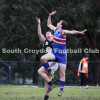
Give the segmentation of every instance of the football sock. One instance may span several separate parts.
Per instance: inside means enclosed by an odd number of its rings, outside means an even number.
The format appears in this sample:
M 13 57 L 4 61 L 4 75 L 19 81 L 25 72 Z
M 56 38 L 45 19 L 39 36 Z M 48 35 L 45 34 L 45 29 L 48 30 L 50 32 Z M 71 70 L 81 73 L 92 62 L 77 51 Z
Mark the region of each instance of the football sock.
M 48 100 L 49 98 L 48 94 L 47 96 L 46 94 L 44 97 L 44 100 Z
M 49 71 L 47 72 L 51 72 L 52 71 L 50 67 L 49 66 L 48 62 L 44 63 L 41 65 L 43 66 Z
M 63 90 L 65 83 L 65 82 L 60 80 L 60 91 L 64 91 Z

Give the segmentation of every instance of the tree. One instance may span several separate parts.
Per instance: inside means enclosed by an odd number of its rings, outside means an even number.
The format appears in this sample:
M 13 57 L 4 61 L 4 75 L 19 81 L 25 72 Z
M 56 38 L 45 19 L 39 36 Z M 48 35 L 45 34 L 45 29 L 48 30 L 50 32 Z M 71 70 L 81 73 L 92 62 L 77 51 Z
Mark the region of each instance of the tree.
M 94 48 L 100 49 L 99 39 L 100 37 L 99 32 L 100 34 L 100 9 L 99 11 L 100 5 L 99 7 L 100 3 L 98 0 L 49 0 L 51 1 L 45 0 L 18 0 L 1 0 L 0 3 L 0 51 L 3 48 L 11 49 L 20 48 L 22 51 L 22 53 L 16 54 L 3 54 L 2 51 L 0 53 L 0 58 L 1 58 L 8 61 L 14 60 L 19 61 L 24 61 L 26 62 L 30 60 L 33 61 L 39 61 L 41 54 L 36 55 L 36 54 L 27 53 L 27 54 L 23 52 L 24 48 L 35 49 L 39 49 L 41 48 L 41 44 L 37 35 L 37 26 L 35 17 L 40 17 L 42 22 L 41 24 L 42 26 L 42 30 L 44 34 L 48 30 L 47 25 L 46 27 L 47 23 L 48 14 L 54 10 L 58 11 L 57 12 L 57 13 L 52 19 L 53 24 L 56 26 L 56 23 L 62 19 L 66 21 L 69 25 L 68 29 L 71 30 L 73 29 L 80 30 L 87 28 L 88 30 L 84 36 L 80 35 L 70 36 L 69 34 L 67 37 L 67 48 L 77 49 L 78 48 L 83 48 L 81 49 L 87 48 L 96 49 Z M 95 83 L 97 79 L 95 78 L 100 77 L 99 63 L 96 61 L 100 61 L 100 54 L 93 53 L 88 55 L 90 55 L 90 61 L 95 61 L 95 63 L 91 63 L 90 65 L 91 67 L 89 68 L 90 78 L 93 83 Z M 81 53 L 83 54 L 68 54 L 68 60 L 70 61 L 74 60 L 79 61 L 84 56 L 84 52 Z M 33 76 L 38 75 L 37 73 L 36 73 L 38 69 L 37 65 L 34 64 L 34 68 L 31 67 L 29 71 L 33 70 Z M 68 63 L 68 69 L 72 69 L 76 74 L 77 69 L 78 65 L 74 70 L 72 64 L 73 66 L 73 62 L 69 62 L 71 63 Z M 33 78 L 36 80 L 33 82 L 38 83 L 38 76 Z M 19 72 L 24 76 L 26 72 Z M 99 73 L 96 77 L 96 75 L 97 71 Z M 98 80 L 100 84 L 100 80 L 98 78 Z M 26 68 L 24 69 L 27 69 L 27 65 Z

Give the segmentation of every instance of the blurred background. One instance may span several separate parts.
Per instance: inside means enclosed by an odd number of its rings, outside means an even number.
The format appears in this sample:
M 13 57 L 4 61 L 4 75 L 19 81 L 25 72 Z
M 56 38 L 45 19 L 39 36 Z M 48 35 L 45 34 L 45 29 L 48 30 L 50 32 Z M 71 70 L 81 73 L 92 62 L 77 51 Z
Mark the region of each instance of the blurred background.
M 43 54 L 39 53 L 40 54 L 30 53 L 25 53 L 23 52 L 24 48 L 33 49 L 35 50 L 43 48 L 38 37 L 37 30 L 37 26 L 36 17 L 39 17 L 41 20 L 42 33 L 45 35 L 46 31 L 48 31 L 47 24 L 47 20 L 49 13 L 53 11 L 57 11 L 57 13 L 52 18 L 52 22 L 55 27 L 57 22 L 63 19 L 64 20 L 68 23 L 68 30 L 82 30 L 87 28 L 88 30 L 83 37 L 83 35 L 68 35 L 67 38 L 67 48 L 76 49 L 80 48 L 84 51 L 84 48 L 89 48 L 94 50 L 96 47 L 99 51 L 100 49 L 100 1 L 98 0 L 0 0 L 0 84 L 8 84 L 6 83 L 15 84 L 40 84 L 44 85 L 44 82 L 42 78 L 38 75 L 37 70 L 41 67 L 40 58 Z M 84 52 L 80 53 L 68 53 L 67 60 L 66 81 L 66 85 L 79 85 L 80 81 L 79 78 L 76 77 L 78 68 L 79 62 L 84 56 Z M 100 53 L 89 53 L 89 84 L 95 85 L 100 84 Z M 2 53 L 2 48 L 10 49 L 14 49 L 18 48 L 23 51 L 20 53 Z M 59 69 L 55 74 L 55 81 L 54 79 L 55 84 L 59 84 Z

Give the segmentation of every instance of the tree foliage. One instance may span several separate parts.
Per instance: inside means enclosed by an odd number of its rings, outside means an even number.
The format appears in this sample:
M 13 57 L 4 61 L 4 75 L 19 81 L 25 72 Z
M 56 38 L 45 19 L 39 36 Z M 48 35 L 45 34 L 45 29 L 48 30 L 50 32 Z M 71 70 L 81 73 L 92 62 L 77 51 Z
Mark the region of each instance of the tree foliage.
M 78 30 L 82 30 L 86 28 L 88 29 L 88 30 L 84 36 L 80 35 L 76 35 L 74 36 L 68 35 L 67 38 L 67 48 L 72 48 L 76 49 L 79 48 L 83 48 L 83 49 L 87 47 L 92 49 L 96 48 L 100 49 L 100 45 L 98 41 L 99 41 L 100 35 L 98 35 L 100 32 L 100 6 L 100 1 L 98 0 L 9 0 L 0 0 L 0 58 L 1 58 L 7 61 L 29 61 L 29 60 L 33 61 L 37 60 L 39 61 L 41 54 L 35 55 L 37 54 L 29 54 L 31 53 L 25 54 L 24 52 L 17 54 L 3 54 L 2 52 L 2 48 L 12 49 L 19 48 L 23 51 L 24 48 L 35 49 L 40 49 L 42 46 L 39 40 L 37 33 L 37 28 L 36 17 L 40 17 L 41 19 L 41 21 L 42 31 L 45 36 L 45 32 L 48 30 L 47 26 L 46 22 L 47 23 L 48 14 L 56 9 L 57 13 L 52 19 L 52 23 L 56 26 L 56 23 L 62 19 L 66 21 L 67 22 L 69 26 L 68 29 L 71 30 L 75 29 Z M 84 53 L 80 54 L 68 54 L 68 60 L 75 60 L 79 61 L 84 55 Z M 94 61 L 100 60 L 100 54 L 90 54 L 90 60 L 96 60 Z M 98 68 L 98 63 L 94 73 L 95 74 L 99 67 Z M 91 68 L 91 72 L 94 68 L 94 67 L 93 65 Z M 34 70 L 37 71 L 37 69 L 34 65 Z

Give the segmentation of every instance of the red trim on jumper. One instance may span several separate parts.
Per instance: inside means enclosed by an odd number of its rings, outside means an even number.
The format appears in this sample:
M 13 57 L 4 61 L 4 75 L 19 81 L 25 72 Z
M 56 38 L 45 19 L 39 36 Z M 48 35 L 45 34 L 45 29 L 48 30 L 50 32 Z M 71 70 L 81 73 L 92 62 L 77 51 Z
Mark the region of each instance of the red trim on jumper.
M 44 67 L 47 69 L 50 67 L 48 66 L 49 67 Z
M 59 86 L 63 86 L 65 85 L 61 85 Z
M 66 43 L 66 40 L 62 40 L 55 37 L 53 37 L 54 40 L 58 42 L 65 43 Z

